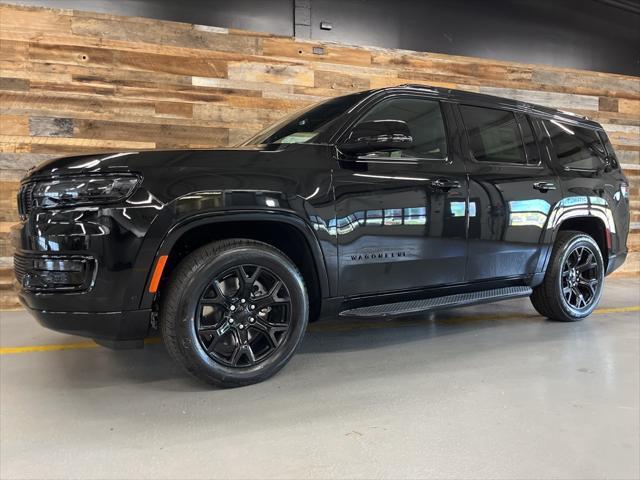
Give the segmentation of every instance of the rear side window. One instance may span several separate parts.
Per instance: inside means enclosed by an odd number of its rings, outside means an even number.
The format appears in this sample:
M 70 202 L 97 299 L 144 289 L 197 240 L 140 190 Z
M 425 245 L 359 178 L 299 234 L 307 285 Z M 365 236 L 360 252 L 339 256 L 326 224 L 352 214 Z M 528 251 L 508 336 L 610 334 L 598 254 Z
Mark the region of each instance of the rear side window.
M 384 100 L 374 106 L 358 122 L 382 120 L 400 120 L 406 122 L 414 141 L 410 149 L 387 152 L 375 152 L 366 156 L 404 159 L 408 157 L 436 160 L 445 159 L 447 155 L 447 138 L 440 103 L 435 100 L 426 99 L 415 97 L 397 97 Z
M 471 152 L 477 161 L 484 162 L 519 164 L 527 164 L 521 131 L 515 116 L 513 112 L 495 109 L 465 105 L 460 105 L 460 109 L 469 139 Z
M 542 120 L 545 126 L 555 150 L 558 164 L 562 167 L 568 170 L 596 170 L 604 165 L 606 157 L 606 153 L 603 145 L 596 131 L 588 128 L 579 127 L 554 120 Z

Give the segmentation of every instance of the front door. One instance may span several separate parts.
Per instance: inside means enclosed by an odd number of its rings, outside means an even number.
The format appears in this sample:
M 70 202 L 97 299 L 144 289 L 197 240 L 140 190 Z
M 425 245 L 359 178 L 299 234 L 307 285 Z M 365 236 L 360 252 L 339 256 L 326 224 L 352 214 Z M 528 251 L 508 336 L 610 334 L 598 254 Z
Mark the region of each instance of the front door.
M 442 104 L 437 99 L 413 95 L 399 95 L 383 99 L 371 106 L 358 121 L 399 120 L 407 123 L 414 142 L 407 150 L 375 152 L 355 158 L 341 156 L 337 159 L 334 179 L 336 202 L 335 232 L 338 240 L 339 270 L 339 294 L 346 296 L 353 296 L 405 290 L 463 282 L 466 259 L 466 217 L 467 181 L 464 162 L 448 153 L 450 149 L 447 138 Z
M 544 244 L 544 233 L 554 206 L 560 199 L 560 187 L 557 177 L 541 154 L 540 147 L 541 131 L 524 115 L 518 112 L 475 105 L 459 105 L 460 120 L 467 130 L 467 169 L 469 173 L 469 215 L 467 281 L 488 280 L 531 275 L 540 269 L 549 246 Z

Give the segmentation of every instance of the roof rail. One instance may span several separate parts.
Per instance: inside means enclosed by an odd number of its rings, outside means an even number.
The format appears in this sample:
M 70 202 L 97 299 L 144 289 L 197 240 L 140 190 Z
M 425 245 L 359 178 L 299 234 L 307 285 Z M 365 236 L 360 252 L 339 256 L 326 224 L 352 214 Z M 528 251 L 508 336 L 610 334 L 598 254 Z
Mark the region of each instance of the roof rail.
M 444 89 L 432 86 L 421 84 L 413 84 L 407 83 L 387 88 L 408 88 L 419 89 L 439 93 L 449 92 L 450 93 L 456 93 L 481 97 L 485 97 L 502 98 L 513 102 L 522 108 L 540 112 L 553 113 L 588 121 L 592 121 L 588 116 L 577 114 L 573 112 L 543 106 L 521 100 L 510 99 L 505 97 L 499 97 L 489 94 L 451 89 Z
M 437 87 L 421 84 L 410 84 L 409 83 L 405 84 L 398 85 L 395 87 L 402 87 L 415 88 L 424 89 L 435 90 L 439 89 Z

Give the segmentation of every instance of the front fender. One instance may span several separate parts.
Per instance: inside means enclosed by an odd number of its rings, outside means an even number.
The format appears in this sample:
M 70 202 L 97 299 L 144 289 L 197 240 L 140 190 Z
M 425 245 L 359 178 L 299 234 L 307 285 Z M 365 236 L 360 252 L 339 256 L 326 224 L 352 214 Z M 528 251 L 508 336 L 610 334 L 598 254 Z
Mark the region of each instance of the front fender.
M 314 259 L 322 296 L 326 297 L 331 295 L 330 268 L 335 262 L 331 254 L 334 240 L 329 237 L 327 230 L 321 227 L 326 223 L 321 212 L 303 198 L 296 196 L 288 196 L 278 192 L 256 191 L 227 191 L 211 190 L 187 194 L 166 205 L 162 212 L 150 227 L 135 267 L 137 271 L 145 271 L 145 281 L 138 308 L 149 308 L 155 296 L 147 291 L 152 273 L 158 257 L 169 254 L 176 243 L 187 231 L 203 225 L 227 222 L 253 222 L 260 221 L 277 222 L 289 225 L 295 228 L 304 236 Z

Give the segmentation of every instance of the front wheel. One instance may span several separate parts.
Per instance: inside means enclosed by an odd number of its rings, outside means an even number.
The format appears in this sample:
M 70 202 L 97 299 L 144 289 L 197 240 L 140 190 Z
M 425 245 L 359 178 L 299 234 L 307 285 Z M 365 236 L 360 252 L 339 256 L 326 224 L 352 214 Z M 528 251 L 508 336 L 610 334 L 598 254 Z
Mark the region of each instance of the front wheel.
M 289 258 L 277 249 L 265 243 L 242 239 L 217 241 L 194 251 L 181 262 L 171 277 L 161 309 L 161 326 L 163 338 L 169 352 L 189 373 L 206 382 L 219 387 L 235 387 L 260 382 L 272 376 L 286 364 L 301 342 L 308 322 L 308 299 L 302 276 Z
M 540 314 L 553 320 L 564 321 L 576 321 L 581 320 L 591 314 L 598 304 L 602 293 L 604 277 L 604 264 L 601 252 L 597 244 L 592 237 L 581 232 L 573 231 L 563 231 L 558 234 L 543 283 L 535 288 L 531 297 L 532 304 Z

